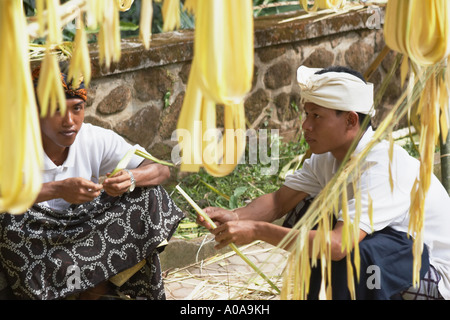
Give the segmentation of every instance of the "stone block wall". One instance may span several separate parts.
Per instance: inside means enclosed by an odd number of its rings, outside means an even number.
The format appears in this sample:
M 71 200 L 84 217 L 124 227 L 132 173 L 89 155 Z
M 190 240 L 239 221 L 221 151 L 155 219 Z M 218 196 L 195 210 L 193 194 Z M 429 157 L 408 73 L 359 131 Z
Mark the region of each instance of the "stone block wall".
M 301 65 L 312 67 L 324 67 L 334 65 L 345 65 L 364 73 L 384 47 L 382 24 L 384 15 L 384 9 L 371 10 L 365 8 L 338 15 L 318 15 L 302 20 L 297 13 L 255 19 L 255 69 L 252 89 L 245 102 L 245 111 L 248 122 L 254 128 L 277 128 L 285 141 L 299 137 L 301 124 L 300 118 L 301 110 L 299 90 L 296 80 L 296 70 Z M 156 157 L 168 160 L 175 143 L 171 138 L 182 104 L 193 54 L 193 31 L 187 30 L 154 35 L 150 50 L 145 50 L 137 39 L 123 39 L 122 57 L 120 63 L 114 63 L 108 71 L 99 66 L 95 45 L 91 49 L 94 77 L 91 83 L 85 121 L 109 128 L 124 136 L 128 141 L 142 145 Z M 386 93 L 386 97 L 373 122 L 376 125 L 400 94 L 399 85 L 391 85 Z M 393 60 L 394 53 L 390 53 L 383 63 L 375 72 L 369 81 L 374 83 L 376 91 Z M 369 25 L 369 19 L 374 17 L 374 11 L 377 16 L 378 25 Z M 221 126 L 220 108 L 218 108 L 218 126 Z

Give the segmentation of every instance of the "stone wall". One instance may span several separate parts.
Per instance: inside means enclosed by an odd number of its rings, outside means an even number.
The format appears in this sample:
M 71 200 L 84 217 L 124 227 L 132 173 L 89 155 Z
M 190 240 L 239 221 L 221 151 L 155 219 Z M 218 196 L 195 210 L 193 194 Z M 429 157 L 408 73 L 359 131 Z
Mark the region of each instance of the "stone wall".
M 247 121 L 255 128 L 279 128 L 281 136 L 288 140 L 300 136 L 300 112 L 299 89 L 296 83 L 296 70 L 301 64 L 312 67 L 324 67 L 332 65 L 345 65 L 364 73 L 384 46 L 382 27 L 384 12 L 382 8 L 375 11 L 366 8 L 339 15 L 316 16 L 301 20 L 298 13 L 255 19 L 255 67 L 253 87 L 246 100 L 245 106 Z M 86 114 L 86 121 L 114 130 L 133 143 L 137 143 L 147 148 L 150 153 L 162 159 L 170 159 L 170 153 L 175 143 L 171 139 L 182 104 L 193 53 L 193 32 L 190 30 L 154 35 L 150 50 L 145 50 L 137 39 L 128 39 L 123 41 L 122 57 L 120 62 L 112 65 L 109 71 L 99 67 L 95 45 L 91 49 L 94 77 L 91 83 Z M 399 94 L 399 86 L 389 86 L 383 105 L 374 120 L 375 125 Z M 390 54 L 369 80 L 378 88 L 392 61 L 393 54 Z M 378 24 L 370 25 L 368 19 L 373 19 L 374 13 Z M 221 125 L 220 110 L 217 125 Z

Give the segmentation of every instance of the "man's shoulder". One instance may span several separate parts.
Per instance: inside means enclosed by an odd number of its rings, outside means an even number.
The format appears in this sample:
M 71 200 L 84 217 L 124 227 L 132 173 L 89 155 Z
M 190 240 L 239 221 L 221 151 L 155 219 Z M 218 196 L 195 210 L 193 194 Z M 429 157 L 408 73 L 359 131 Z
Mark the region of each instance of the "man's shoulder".
M 114 132 L 114 131 L 89 123 L 83 122 L 82 127 L 80 131 L 80 132 L 83 131 L 87 133 L 92 132 Z
M 319 164 L 323 165 L 329 163 L 329 164 L 333 164 L 336 160 L 330 151 L 325 153 L 319 154 L 314 154 L 314 152 L 308 160 L 312 163 Z
M 78 146 L 84 149 L 99 148 L 105 148 L 108 146 L 112 146 L 118 143 L 122 138 L 116 133 L 112 130 L 101 127 L 88 123 L 83 123 L 83 124 L 77 136 L 77 141 Z
M 119 136 L 117 133 L 112 130 L 108 129 L 89 123 L 83 123 L 83 124 L 79 133 L 79 135 L 85 139 L 91 140 L 95 140 L 100 139 L 104 137 L 110 138 L 115 136 Z

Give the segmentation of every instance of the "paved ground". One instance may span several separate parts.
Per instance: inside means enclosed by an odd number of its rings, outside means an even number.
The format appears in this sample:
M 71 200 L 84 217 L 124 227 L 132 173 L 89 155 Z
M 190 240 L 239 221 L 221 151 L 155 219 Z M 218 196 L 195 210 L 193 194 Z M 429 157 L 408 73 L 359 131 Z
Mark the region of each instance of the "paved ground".
M 254 299 L 263 300 L 279 299 L 277 292 L 239 256 L 233 250 L 224 254 L 214 256 L 185 267 L 169 270 L 165 275 L 166 296 L 168 300 L 217 300 L 240 299 L 250 300 Z M 260 241 L 239 248 L 260 270 L 281 290 L 282 274 L 287 256 L 287 252 Z

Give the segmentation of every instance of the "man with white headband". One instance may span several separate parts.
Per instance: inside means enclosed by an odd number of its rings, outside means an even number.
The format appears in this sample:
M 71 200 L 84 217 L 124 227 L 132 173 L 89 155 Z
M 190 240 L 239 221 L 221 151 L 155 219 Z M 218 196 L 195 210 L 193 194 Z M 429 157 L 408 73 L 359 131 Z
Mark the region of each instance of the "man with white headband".
M 359 225 L 360 275 L 359 283 L 355 278 L 355 299 L 450 299 L 450 216 L 447 211 L 450 206 L 449 195 L 437 178 L 433 175 L 425 203 L 424 246 L 420 274 L 421 280 L 419 288 L 412 287 L 413 269 L 412 238 L 408 235 L 409 209 L 411 204 L 410 193 L 419 171 L 419 162 L 398 146 L 394 146 L 394 154 L 391 164 L 388 156 L 389 142 L 383 141 L 373 147 L 364 160 L 367 164 L 361 173 L 358 181 L 361 192 L 361 213 Z M 373 131 L 366 118 L 373 114 L 373 86 L 365 81 L 361 74 L 345 67 L 332 67 L 325 69 L 317 69 L 300 66 L 297 76 L 306 115 L 302 125 L 304 136 L 312 152 L 311 157 L 305 161 L 301 169 L 286 177 L 285 183 L 275 192 L 261 196 L 244 207 L 231 211 L 213 207 L 206 208 L 205 212 L 219 225 L 214 229 L 199 216 L 198 222 L 208 227 L 215 236 L 218 249 L 232 243 L 242 245 L 257 240 L 262 240 L 277 246 L 290 231 L 293 225 L 306 211 L 308 205 L 321 191 L 333 177 L 355 141 L 359 141 L 353 153 L 358 154 L 372 138 Z M 332 299 L 350 299 L 347 282 L 346 252 L 341 250 L 343 219 L 340 211 L 331 233 L 332 283 Z M 320 266 L 312 269 L 308 299 L 318 299 L 321 281 Z M 356 211 L 355 199 L 349 193 L 347 206 L 349 218 L 354 221 Z M 286 215 L 287 217 L 283 226 L 270 223 Z M 373 203 L 373 221 L 369 216 L 369 193 Z M 389 186 L 389 167 L 392 171 L 393 189 Z M 309 238 L 311 247 L 316 231 L 311 229 Z M 374 275 L 374 265 L 378 273 Z

